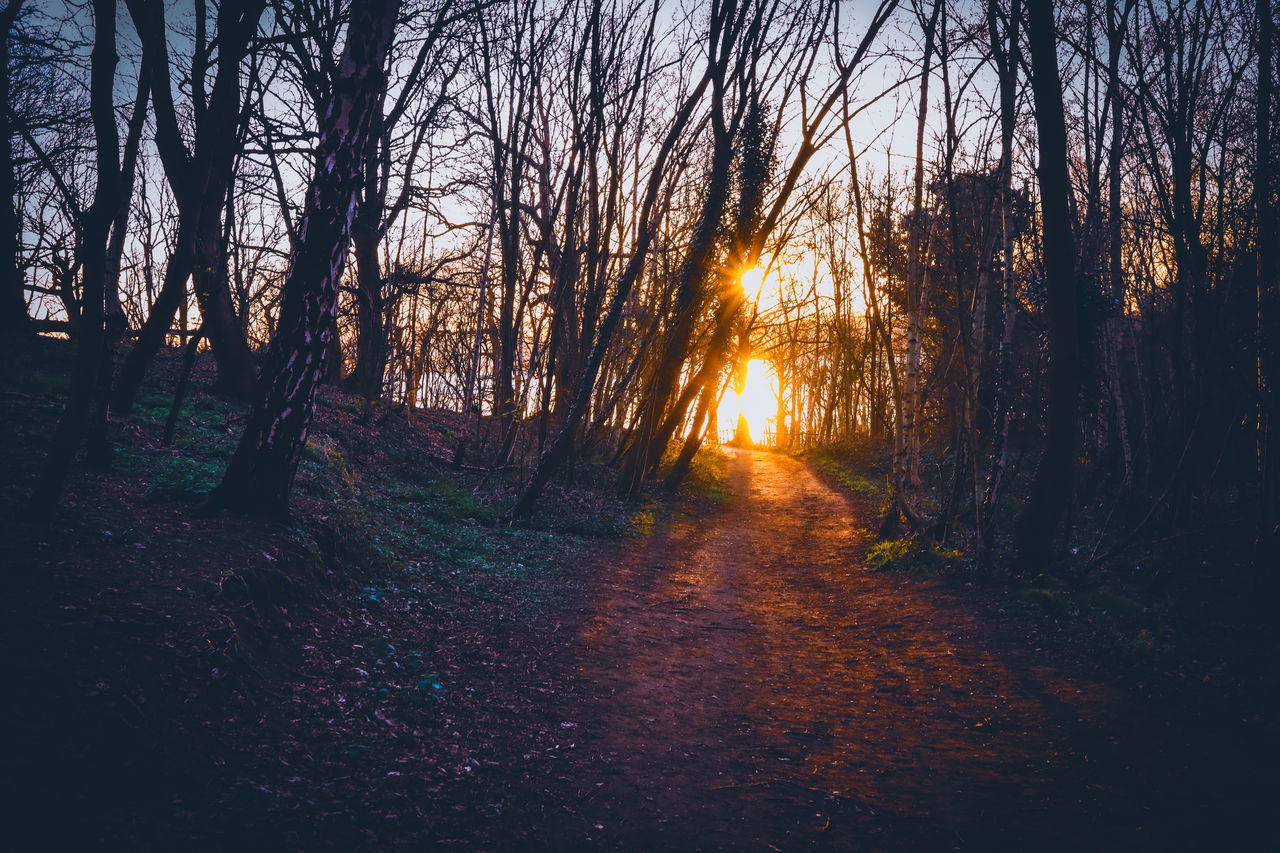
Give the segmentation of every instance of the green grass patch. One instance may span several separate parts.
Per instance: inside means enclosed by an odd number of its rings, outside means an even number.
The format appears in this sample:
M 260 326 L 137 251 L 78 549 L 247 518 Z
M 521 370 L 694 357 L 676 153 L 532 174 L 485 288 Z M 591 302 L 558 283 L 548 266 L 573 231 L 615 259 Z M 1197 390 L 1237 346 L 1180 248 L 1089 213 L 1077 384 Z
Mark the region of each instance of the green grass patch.
M 823 476 L 847 491 L 872 499 L 882 499 L 887 493 L 887 487 L 883 476 L 879 476 L 872 467 L 864 467 L 860 459 L 828 449 L 820 449 L 807 452 L 801 457 Z
M 867 568 L 872 571 L 898 571 L 917 577 L 932 576 L 962 565 L 964 554 L 955 548 L 939 547 L 923 543 L 913 538 L 905 538 L 880 542 L 870 548 L 866 557 Z
M 727 487 L 728 465 L 729 457 L 718 449 L 703 447 L 694 457 L 689 471 L 682 484 L 682 489 L 691 499 L 723 507 L 731 503 L 732 497 Z
M 174 459 L 170 465 L 163 469 L 146 489 L 145 493 L 148 499 L 154 502 L 174 501 L 195 502 L 206 496 L 220 481 L 225 469 L 225 464 L 220 460 L 207 460 L 181 456 Z
M 359 414 L 362 410 L 361 405 L 355 401 L 347 400 L 327 394 L 319 393 L 316 399 L 317 405 L 320 406 L 353 414 Z
M 36 337 L 10 357 L 0 359 L 0 388 L 20 394 L 62 402 L 67 396 L 70 386 L 70 373 L 75 354 L 74 345 L 67 341 L 40 337 Z

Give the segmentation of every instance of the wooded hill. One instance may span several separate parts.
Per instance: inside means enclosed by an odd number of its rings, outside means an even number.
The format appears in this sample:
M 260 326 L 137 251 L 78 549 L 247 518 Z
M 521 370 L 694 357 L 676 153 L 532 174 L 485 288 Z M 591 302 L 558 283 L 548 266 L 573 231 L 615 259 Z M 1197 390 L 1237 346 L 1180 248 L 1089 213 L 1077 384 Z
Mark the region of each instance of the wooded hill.
M 1277 354 L 1274 11 L 1271 4 L 1090 1 L 1069 9 L 1019 1 L 849 4 L 719 0 L 696 6 L 646 0 L 567 0 L 543 3 L 394 0 L 348 5 L 236 0 L 170 8 L 158 0 L 99 1 L 56 9 L 10 0 L 0 15 L 1 180 L 11 189 L 0 227 L 6 349 L 21 354 L 41 330 L 70 336 L 78 352 L 67 399 L 25 514 L 47 523 L 72 472 L 110 468 L 114 438 L 163 345 L 213 351 L 219 391 L 252 402 L 236 451 L 204 509 L 285 515 L 320 388 L 330 383 L 361 395 L 369 418 L 387 407 L 450 409 L 477 426 L 449 452 L 458 464 L 525 472 L 506 516 L 524 519 L 575 457 L 609 460 L 620 496 L 636 496 L 659 477 L 677 484 L 751 358 L 769 364 L 777 380 L 776 442 L 784 448 L 875 438 L 893 446 L 882 534 L 958 545 L 976 569 L 1040 568 L 1062 559 L 1088 574 L 1138 541 L 1203 532 L 1252 548 L 1250 585 L 1264 601 L 1272 591 L 1280 507 L 1275 434 Z

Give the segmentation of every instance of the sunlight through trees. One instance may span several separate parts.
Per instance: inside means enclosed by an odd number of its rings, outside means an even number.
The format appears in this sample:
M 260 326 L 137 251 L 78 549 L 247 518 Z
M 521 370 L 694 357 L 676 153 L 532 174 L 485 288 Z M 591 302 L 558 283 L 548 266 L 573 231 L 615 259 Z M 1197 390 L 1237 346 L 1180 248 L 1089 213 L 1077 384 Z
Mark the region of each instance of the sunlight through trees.
M 336 124 L 352 84 L 340 61 L 353 22 L 348 7 L 262 0 L 178 5 L 129 0 L 118 37 L 99 19 L 110 12 L 9 2 L 3 13 L 8 142 L 0 167 L 14 191 L 4 321 L 16 347 L 38 331 L 74 337 L 85 359 L 32 511 L 49 512 L 77 450 L 87 440 L 92 464 L 110 465 L 110 430 L 131 408 L 160 346 L 211 352 L 223 391 L 265 403 L 266 388 L 290 384 L 291 443 L 303 445 L 314 394 L 284 376 L 301 364 L 365 399 L 364 418 L 385 410 L 459 412 L 468 426 L 452 438 L 457 463 L 523 471 L 511 517 L 530 513 L 544 488 L 579 454 L 611 461 L 623 497 L 681 479 L 698 447 L 733 434 L 741 407 L 755 439 L 788 451 L 870 437 L 894 455 L 886 532 L 905 522 L 911 535 L 972 536 L 979 555 L 1024 519 L 1023 549 L 1059 542 L 1071 503 L 1100 496 L 1137 514 L 1180 518 L 1206 494 L 1230 491 L 1263 539 L 1278 529 L 1273 419 L 1275 324 L 1273 83 L 1271 6 L 1093 1 L 1049 15 L 1018 0 L 784 4 L 773 0 L 723 0 L 687 7 L 665 0 L 408 0 L 371 72 L 385 83 L 365 131 L 347 134 Z M 314 237 L 317 171 L 335 152 L 349 161 L 351 189 L 327 252 L 332 275 L 295 274 Z M 292 311 L 332 286 L 302 327 Z

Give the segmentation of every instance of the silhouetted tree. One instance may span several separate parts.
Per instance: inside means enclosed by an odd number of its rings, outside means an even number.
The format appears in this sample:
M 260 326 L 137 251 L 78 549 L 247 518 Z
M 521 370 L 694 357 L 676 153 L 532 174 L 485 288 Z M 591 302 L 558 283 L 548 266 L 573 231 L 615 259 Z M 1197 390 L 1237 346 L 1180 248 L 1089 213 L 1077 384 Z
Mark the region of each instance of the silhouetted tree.
M 329 104 L 321 118 L 316 163 L 283 290 L 281 317 L 265 358 L 255 402 L 239 444 L 221 484 L 210 494 L 209 506 L 277 516 L 288 513 L 288 497 L 313 414 L 316 390 L 323 376 L 341 277 L 346 261 L 349 237 L 373 126 L 386 93 L 387 74 L 384 66 L 401 0 L 372 0 L 354 5 Z
M 8 0 L 0 14 L 0 337 L 15 338 L 30 333 L 31 325 L 24 296 L 24 283 L 19 257 L 19 240 L 20 222 L 16 208 L 16 183 L 14 177 L 11 116 L 10 35 L 26 0 Z
M 1044 450 L 1031 487 L 1030 498 L 1016 525 L 1017 546 L 1022 559 L 1033 567 L 1047 558 L 1071 496 L 1072 472 L 1078 433 L 1077 417 L 1079 387 L 1078 364 L 1079 343 L 1072 220 L 1068 209 L 1071 190 L 1067 162 L 1067 140 L 1052 7 L 1048 2 L 1033 2 L 1028 5 L 1027 28 L 1039 154 L 1039 180 L 1049 324 L 1049 392 Z
M 223 218 L 235 158 L 241 143 L 239 131 L 242 119 L 241 65 L 255 32 L 266 0 L 224 0 L 217 9 L 217 67 L 210 92 L 205 93 L 208 53 L 213 49 L 205 36 L 206 0 L 196 0 L 196 42 L 191 71 L 191 150 L 184 141 L 172 91 L 172 76 L 162 0 L 127 0 L 150 72 L 149 81 L 156 124 L 156 145 L 177 209 L 176 239 L 168 261 L 163 286 L 122 369 L 114 396 L 115 409 L 128 413 L 150 362 L 167 337 L 175 314 L 186 299 L 188 279 L 193 282 L 205 329 L 217 361 L 220 387 L 229 393 L 248 396 L 254 386 L 255 366 L 227 287 Z
M 76 337 L 76 353 L 67 403 L 55 430 L 42 472 L 25 510 L 31 520 L 47 520 L 54 511 L 76 453 L 87 433 L 94 395 L 103 365 L 105 334 L 105 300 L 108 269 L 108 237 L 120 197 L 120 153 L 113 98 L 116 63 L 116 0 L 93 0 L 94 40 L 91 58 L 90 111 L 96 143 L 96 187 L 92 204 L 82 215 L 80 250 L 82 278 L 81 308 Z

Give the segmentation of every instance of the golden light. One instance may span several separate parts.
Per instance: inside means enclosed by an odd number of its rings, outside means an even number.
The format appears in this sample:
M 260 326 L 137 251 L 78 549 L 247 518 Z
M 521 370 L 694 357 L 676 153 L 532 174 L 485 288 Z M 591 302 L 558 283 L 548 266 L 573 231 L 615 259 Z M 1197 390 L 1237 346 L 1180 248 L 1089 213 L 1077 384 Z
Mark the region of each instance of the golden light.
M 753 359 L 748 362 L 746 378 L 741 394 L 733 393 L 733 388 L 725 394 L 717 414 L 717 419 L 722 428 L 732 429 L 737 425 L 739 414 L 746 418 L 752 441 L 762 441 L 768 424 L 775 416 L 777 407 L 776 394 L 777 386 L 774 368 L 767 362 L 760 359 Z
M 744 272 L 741 277 L 743 287 L 745 294 L 752 298 L 757 298 L 763 286 L 766 274 L 765 270 L 758 267 L 752 267 Z

